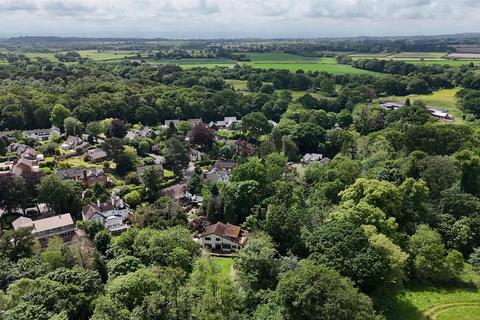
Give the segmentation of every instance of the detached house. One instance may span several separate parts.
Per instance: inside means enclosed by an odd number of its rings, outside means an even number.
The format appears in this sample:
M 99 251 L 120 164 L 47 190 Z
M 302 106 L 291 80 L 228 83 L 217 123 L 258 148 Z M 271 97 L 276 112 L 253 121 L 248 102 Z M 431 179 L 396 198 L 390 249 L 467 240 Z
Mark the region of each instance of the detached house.
M 62 179 L 67 180 L 82 181 L 86 188 L 90 188 L 96 183 L 97 183 L 103 186 L 107 184 L 108 179 L 103 169 L 95 167 L 85 168 L 74 169 L 76 168 L 60 169 L 56 170 L 55 174 Z
M 33 220 L 26 217 L 21 217 L 12 222 L 12 225 L 15 231 L 21 228 L 32 228 L 32 234 L 40 243 L 44 248 L 48 243 L 48 239 L 54 236 L 62 238 L 64 242 L 70 242 L 75 233 L 76 227 L 72 219 L 71 215 L 68 213 L 37 220 Z
M 75 136 L 68 136 L 68 137 L 65 142 L 60 147 L 64 150 L 75 150 L 76 148 L 80 148 L 83 152 L 87 150 L 90 146 L 89 142 L 84 142 L 82 138 Z
M 185 184 L 178 184 L 164 189 L 160 191 L 161 196 L 167 197 L 171 199 L 173 201 L 178 203 L 183 201 L 185 199 L 187 190 L 187 185 Z
M 212 167 L 210 171 L 204 174 L 204 178 L 209 182 L 215 183 L 218 182 L 227 183 L 229 182 L 229 178 L 233 169 L 236 165 L 236 162 L 232 160 L 217 160 L 213 167 Z
M 82 217 L 84 221 L 97 221 L 101 222 L 103 226 L 113 234 L 118 234 L 128 229 L 130 227 L 125 223 L 129 215 L 130 207 L 118 196 L 112 193 L 111 199 L 103 203 L 97 202 L 97 204 L 91 204 L 87 205 L 82 208 Z
M 97 148 L 96 149 L 88 150 L 87 153 L 87 157 L 88 161 L 95 163 L 98 163 L 103 161 L 106 160 L 107 156 L 106 152 L 104 150 Z
M 19 159 L 15 161 L 12 167 L 12 174 L 13 172 L 16 176 L 26 174 L 37 171 L 40 169 L 37 165 L 37 155 L 34 149 L 28 146 L 22 144 L 18 144 L 14 143 L 9 146 L 8 149 L 9 152 L 15 152 L 19 157 Z
M 216 222 L 218 223 L 207 226 L 204 231 L 197 235 L 198 239 L 198 242 L 202 247 L 212 249 L 212 250 L 227 251 L 227 252 L 240 250 L 244 245 L 248 238 L 248 232 L 244 230 L 237 226 L 230 224 L 225 224 L 221 222 Z

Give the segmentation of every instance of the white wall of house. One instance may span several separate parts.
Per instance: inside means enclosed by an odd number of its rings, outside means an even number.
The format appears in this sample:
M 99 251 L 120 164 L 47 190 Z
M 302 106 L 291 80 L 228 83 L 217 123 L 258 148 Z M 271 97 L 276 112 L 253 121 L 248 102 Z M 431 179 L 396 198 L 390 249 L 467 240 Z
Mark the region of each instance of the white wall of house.
M 235 251 L 241 249 L 241 245 L 235 242 L 234 242 L 227 238 L 214 234 L 212 234 L 205 236 L 201 237 L 199 243 L 200 241 L 201 246 L 204 247 L 215 249 L 220 249 L 224 251 Z

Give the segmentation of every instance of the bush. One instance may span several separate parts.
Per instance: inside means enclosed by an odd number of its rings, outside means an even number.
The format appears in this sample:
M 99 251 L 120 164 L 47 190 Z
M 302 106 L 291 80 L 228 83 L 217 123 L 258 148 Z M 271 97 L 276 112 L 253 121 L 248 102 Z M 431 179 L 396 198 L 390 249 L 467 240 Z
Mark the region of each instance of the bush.
M 139 192 L 140 191 L 134 190 L 125 195 L 125 200 L 133 209 L 141 203 L 141 196 Z

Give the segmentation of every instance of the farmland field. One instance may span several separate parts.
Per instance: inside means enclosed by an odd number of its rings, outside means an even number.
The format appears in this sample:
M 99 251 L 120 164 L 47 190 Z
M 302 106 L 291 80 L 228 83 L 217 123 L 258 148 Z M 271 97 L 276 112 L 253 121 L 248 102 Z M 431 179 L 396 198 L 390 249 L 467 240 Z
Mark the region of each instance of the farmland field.
M 362 59 L 379 59 L 388 60 L 403 61 L 409 63 L 428 65 L 435 64 L 455 66 L 459 66 L 472 63 L 478 64 L 480 60 L 471 58 L 465 56 L 464 59 L 445 59 L 446 53 L 438 52 L 402 52 L 400 53 L 378 53 L 368 54 L 370 53 L 351 54 L 350 57 L 355 60 Z
M 251 61 L 245 62 L 238 62 L 233 60 L 223 59 L 201 59 L 161 60 L 147 60 L 147 62 L 154 64 L 164 64 L 168 63 L 177 64 L 184 68 L 203 67 L 212 68 L 218 66 L 228 67 L 237 64 L 246 64 L 256 68 L 267 69 L 282 69 L 294 72 L 298 70 L 309 71 L 322 71 L 334 74 L 372 74 L 372 72 L 364 70 L 356 69 L 348 65 L 337 64 L 335 58 L 307 58 L 295 55 L 284 53 L 251 53 L 247 55 Z
M 453 89 L 445 89 L 433 92 L 432 94 L 426 95 L 411 95 L 404 97 L 393 96 L 391 97 L 385 97 L 378 100 L 385 101 L 405 101 L 408 97 L 412 102 L 416 100 L 421 100 L 425 102 L 428 108 L 429 107 L 441 109 L 448 110 L 448 112 L 454 116 L 456 122 L 462 122 L 462 111 L 458 108 L 457 104 L 457 100 L 455 96 L 459 89 L 455 88 Z
M 86 50 L 76 50 L 80 55 L 85 58 L 89 58 L 95 61 L 104 61 L 115 60 L 120 59 L 131 58 L 135 57 L 136 53 L 131 52 L 127 51 L 108 51 Z M 67 53 L 65 52 L 46 52 L 44 53 L 32 52 L 23 53 L 23 54 L 31 59 L 40 58 L 47 59 L 54 62 L 59 62 L 55 55 L 55 54 L 60 53 Z M 20 53 L 22 52 L 14 52 L 16 53 Z

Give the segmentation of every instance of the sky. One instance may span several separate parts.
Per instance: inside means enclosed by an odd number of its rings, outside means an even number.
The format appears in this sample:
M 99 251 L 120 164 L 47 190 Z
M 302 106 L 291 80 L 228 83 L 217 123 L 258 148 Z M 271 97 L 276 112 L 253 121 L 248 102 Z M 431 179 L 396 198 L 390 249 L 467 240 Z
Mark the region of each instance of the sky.
M 0 0 L 0 37 L 23 36 L 137 37 L 152 38 L 231 38 L 254 37 L 262 38 L 305 37 L 383 36 L 448 34 L 480 31 L 480 0 L 474 0 L 80 0 Z

